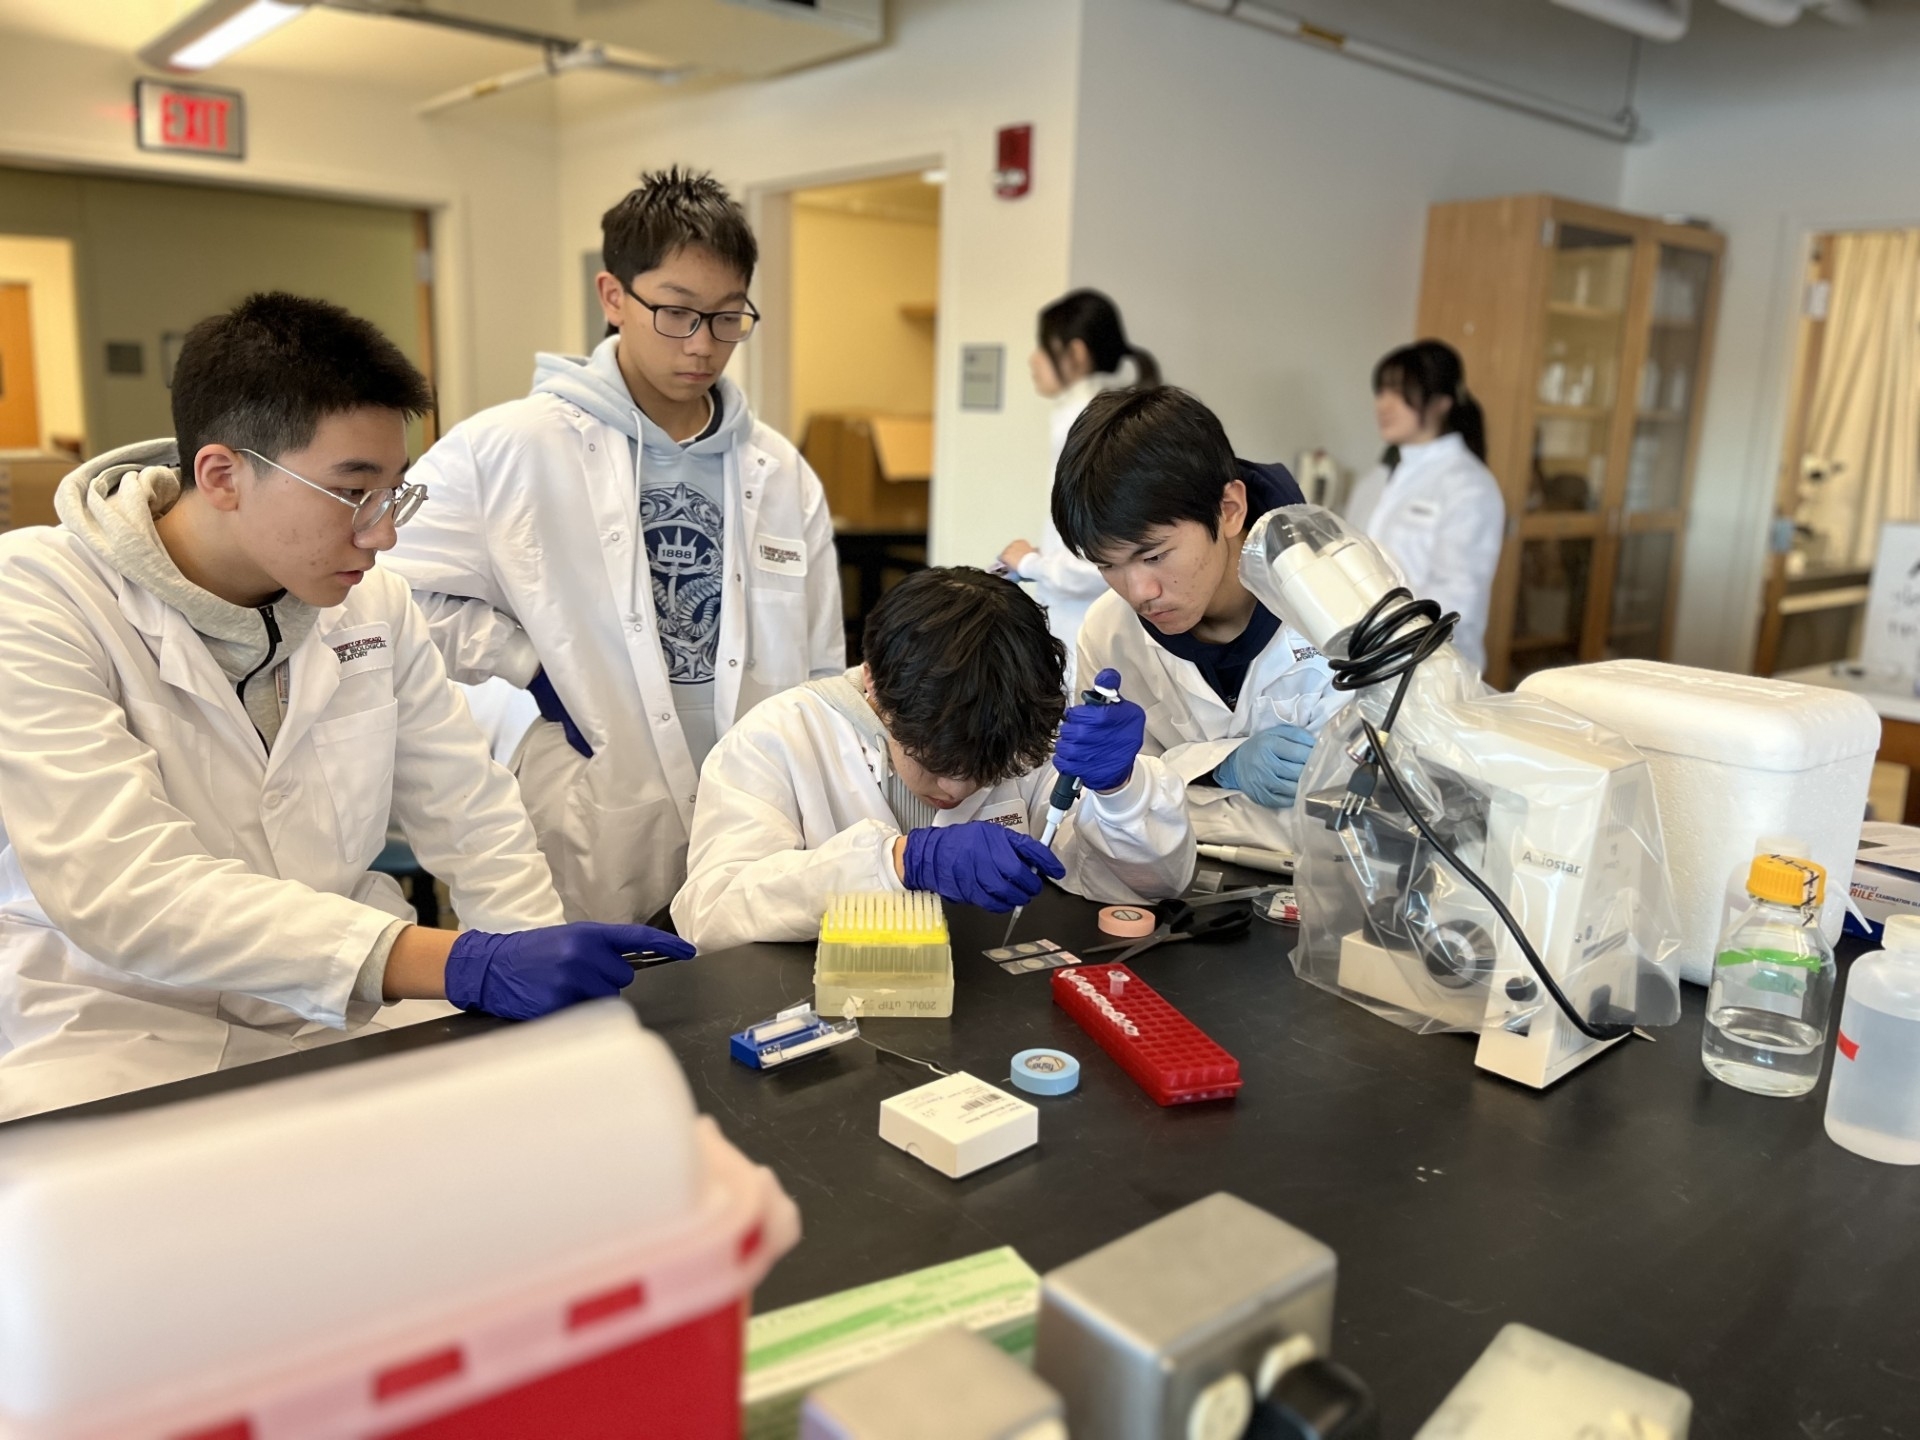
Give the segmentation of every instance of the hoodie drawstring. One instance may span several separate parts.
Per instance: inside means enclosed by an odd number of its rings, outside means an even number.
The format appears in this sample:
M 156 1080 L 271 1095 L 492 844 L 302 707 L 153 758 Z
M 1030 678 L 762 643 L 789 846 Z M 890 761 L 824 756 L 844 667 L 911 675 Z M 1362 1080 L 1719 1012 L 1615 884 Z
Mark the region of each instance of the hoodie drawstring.
M 266 630 L 269 643 L 268 650 L 260 664 L 246 674 L 235 686 L 237 696 L 244 712 L 246 708 L 246 691 L 250 682 L 273 664 L 282 639 L 282 635 L 271 605 L 257 607 Z M 263 746 L 269 745 L 265 735 L 256 724 L 256 732 L 262 740 Z

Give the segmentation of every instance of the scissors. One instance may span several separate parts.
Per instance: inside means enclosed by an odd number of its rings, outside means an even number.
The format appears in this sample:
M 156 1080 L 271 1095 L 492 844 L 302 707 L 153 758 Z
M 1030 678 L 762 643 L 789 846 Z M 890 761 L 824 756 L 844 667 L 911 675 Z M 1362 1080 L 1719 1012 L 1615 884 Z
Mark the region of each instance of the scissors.
M 1237 905 L 1222 909 L 1208 908 L 1223 897 L 1207 897 L 1199 904 L 1176 900 L 1162 902 L 1154 908 L 1160 922 L 1152 933 L 1139 939 L 1124 940 L 1081 949 L 1080 953 L 1089 956 L 1115 950 L 1121 951 L 1112 963 L 1123 963 L 1161 944 L 1184 940 L 1223 941 L 1248 933 L 1252 917 L 1251 906 Z

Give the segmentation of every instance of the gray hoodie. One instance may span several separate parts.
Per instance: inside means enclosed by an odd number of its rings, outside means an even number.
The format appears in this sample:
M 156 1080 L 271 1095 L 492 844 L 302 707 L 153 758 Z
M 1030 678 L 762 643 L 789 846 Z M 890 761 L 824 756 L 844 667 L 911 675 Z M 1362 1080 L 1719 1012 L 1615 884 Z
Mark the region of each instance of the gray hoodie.
M 114 570 L 184 615 L 234 687 L 269 753 L 284 715 L 277 680 L 289 657 L 315 625 L 318 610 L 287 593 L 257 609 L 234 605 L 185 579 L 161 541 L 154 524 L 180 497 L 177 443 L 168 438 L 134 443 L 87 462 L 62 480 L 54 500 L 62 524 Z M 373 1004 L 382 1003 L 387 956 L 406 922 L 397 921 L 382 933 L 357 976 L 354 999 Z
M 568 401 L 628 437 L 640 491 L 637 503 L 654 608 L 677 710 L 697 770 L 717 738 L 713 704 L 713 676 L 719 633 L 726 512 L 725 455 L 750 437 L 754 423 L 742 390 L 722 375 L 710 393 L 717 410 L 714 428 L 689 441 L 676 442 L 638 408 L 618 367 L 615 336 L 602 341 L 587 359 L 543 353 L 537 356 L 533 389 Z
M 66 477 L 56 491 L 55 506 L 62 523 L 105 563 L 185 616 L 230 680 L 269 752 L 283 718 L 276 675 L 313 626 L 318 611 L 287 593 L 257 609 L 232 604 L 185 579 L 163 545 L 153 522 L 171 508 L 181 493 L 176 442 L 169 438 L 134 443 L 89 461 Z

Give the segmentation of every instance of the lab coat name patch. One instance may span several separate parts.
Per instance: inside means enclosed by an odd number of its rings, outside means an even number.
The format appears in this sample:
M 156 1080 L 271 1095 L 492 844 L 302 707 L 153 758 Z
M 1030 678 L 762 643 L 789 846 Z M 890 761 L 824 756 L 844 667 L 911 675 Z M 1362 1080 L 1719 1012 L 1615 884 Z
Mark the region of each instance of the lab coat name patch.
M 808 570 L 808 556 L 801 541 L 765 536 L 757 539 L 755 545 L 755 561 L 757 568 L 772 573 L 804 577 Z
M 368 670 L 393 667 L 393 658 L 386 625 L 367 626 L 363 631 L 342 633 L 328 642 L 338 660 L 342 679 Z
M 1027 820 L 1024 802 L 1014 798 L 983 809 L 975 818 L 975 822 L 995 824 L 1024 834 L 1027 828 Z

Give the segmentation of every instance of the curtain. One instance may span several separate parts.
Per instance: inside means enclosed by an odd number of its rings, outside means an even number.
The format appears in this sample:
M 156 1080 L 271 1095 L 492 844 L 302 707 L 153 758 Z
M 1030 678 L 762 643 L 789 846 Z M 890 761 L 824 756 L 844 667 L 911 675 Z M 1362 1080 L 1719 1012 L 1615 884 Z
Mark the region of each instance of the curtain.
M 1800 519 L 1822 535 L 1818 558 L 1832 565 L 1871 566 L 1883 521 L 1920 518 L 1920 230 L 1840 234 L 1834 237 L 1834 274 L 1825 338 L 1808 421 L 1803 476 L 1824 475 L 1824 479 L 1803 478 Z

